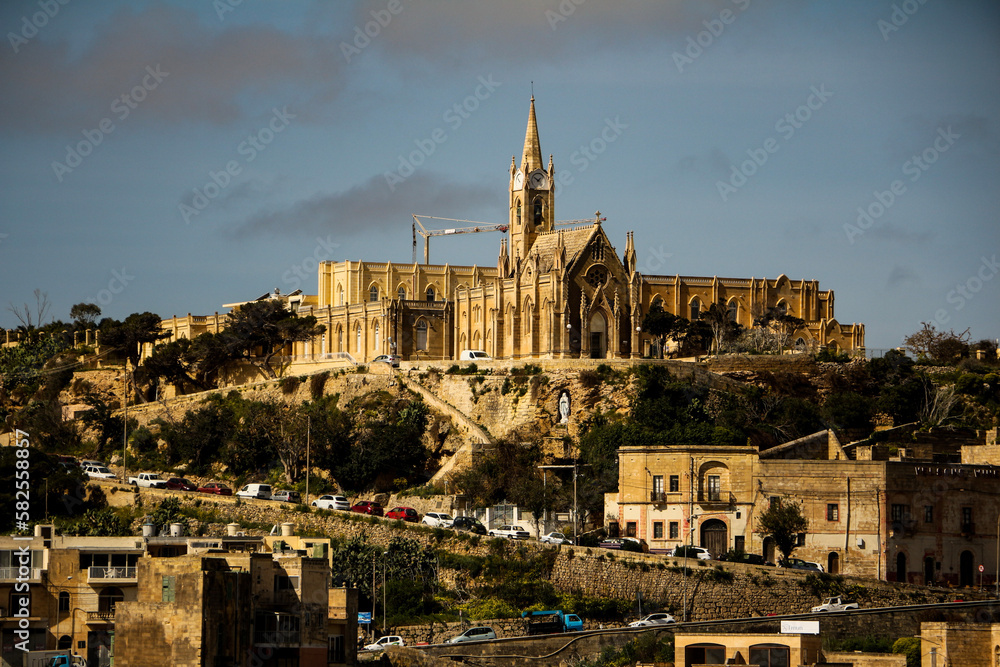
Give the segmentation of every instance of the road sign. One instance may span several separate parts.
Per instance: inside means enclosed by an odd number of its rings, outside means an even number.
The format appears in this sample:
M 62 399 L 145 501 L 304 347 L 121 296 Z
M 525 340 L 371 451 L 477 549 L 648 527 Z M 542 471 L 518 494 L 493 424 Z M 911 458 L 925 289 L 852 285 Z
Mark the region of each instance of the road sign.
M 984 565 L 980 564 L 982 565 L 979 565 L 979 572 L 982 573 L 984 572 Z
M 363 625 L 371 624 L 372 620 L 372 612 L 358 612 L 358 624 L 365 624 Z

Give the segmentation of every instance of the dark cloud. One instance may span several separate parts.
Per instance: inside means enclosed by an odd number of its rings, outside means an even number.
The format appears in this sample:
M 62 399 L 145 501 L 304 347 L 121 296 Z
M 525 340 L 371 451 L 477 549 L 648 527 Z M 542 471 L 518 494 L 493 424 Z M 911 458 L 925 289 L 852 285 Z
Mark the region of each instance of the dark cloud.
M 383 175 L 375 175 L 362 184 L 339 193 L 318 195 L 286 207 L 255 214 L 232 230 L 233 236 L 298 233 L 307 234 L 327 233 L 334 231 L 342 233 L 371 234 L 386 230 L 398 230 L 401 224 L 410 224 L 412 214 L 436 214 L 449 217 L 460 217 L 468 212 L 489 207 L 500 209 L 506 214 L 505 206 L 494 186 L 455 183 L 437 174 L 418 172 L 390 190 Z
M 890 272 L 887 278 L 886 285 L 890 289 L 911 288 L 918 288 L 921 284 L 920 276 L 910 268 L 895 265 Z
M 140 12 L 121 11 L 98 28 L 82 54 L 72 54 L 68 42 L 36 42 L 16 55 L 7 50 L 0 57 L 0 114 L 8 128 L 35 131 L 60 130 L 75 132 L 96 127 L 102 117 L 120 123 L 123 105 L 112 108 L 113 101 L 144 83 L 153 86 L 133 111 L 145 118 L 171 122 L 198 121 L 220 124 L 269 111 L 271 103 L 263 101 L 277 96 L 293 107 L 302 108 L 312 99 L 328 99 L 340 86 L 339 70 L 344 62 L 334 42 L 314 36 L 293 36 L 269 26 L 237 26 L 213 29 L 200 22 L 194 13 L 178 8 L 153 5 Z M 162 73 L 151 79 L 150 70 Z

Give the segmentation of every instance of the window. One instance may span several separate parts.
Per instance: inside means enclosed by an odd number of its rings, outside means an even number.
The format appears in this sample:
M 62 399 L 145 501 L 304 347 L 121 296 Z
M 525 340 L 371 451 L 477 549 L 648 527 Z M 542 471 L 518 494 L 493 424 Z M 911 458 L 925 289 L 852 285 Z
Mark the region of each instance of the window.
M 637 526 L 636 522 L 626 522 L 626 537 L 635 537 L 636 535 Z
M 361 353 L 362 349 L 362 332 L 359 324 L 356 328 L 356 353 Z
M 679 539 L 679 522 L 669 522 L 669 539 Z
M 426 291 L 426 299 L 429 303 L 435 301 L 435 291 L 433 287 L 429 286 Z
M 377 285 L 371 285 L 369 292 L 369 300 L 372 302 L 377 302 L 379 299 L 379 289 Z
M 671 475 L 669 478 L 669 490 L 671 493 L 675 493 L 679 492 L 679 475 Z
M 521 224 L 522 214 L 522 209 L 520 200 L 518 199 L 516 202 L 516 224 L 519 225 Z
M 400 300 L 405 300 L 406 298 L 406 292 L 405 287 L 401 286 L 400 286 L 397 291 L 397 298 Z
M 690 321 L 695 321 L 700 319 L 700 301 L 695 297 L 690 303 Z
M 779 316 L 785 316 L 787 313 L 787 306 L 785 302 L 781 302 L 777 304 L 775 310 Z
M 972 507 L 962 507 L 962 523 L 967 524 L 972 523 Z
M 175 576 L 163 576 L 161 586 L 161 602 L 175 602 L 176 577 Z
M 781 502 L 780 501 L 780 497 L 776 496 L 769 496 L 769 509 L 776 509 L 780 506 Z
M 344 305 L 344 291 L 342 287 L 338 287 L 338 304 L 336 304 L 341 306 Z
M 279 575 L 275 575 L 274 580 L 274 591 L 291 590 L 295 590 L 298 586 L 299 577 L 295 576 Z
M 374 347 L 377 352 L 380 348 L 380 327 L 378 322 L 374 322 Z
M 738 552 L 745 552 L 745 536 L 734 536 L 734 550 Z
M 934 507 L 930 505 L 924 506 L 924 523 L 933 523 L 934 519 Z
M 330 635 L 328 638 L 328 662 L 337 663 L 341 663 L 345 662 L 344 640 L 344 635 Z
M 428 349 L 428 345 L 427 341 L 428 335 L 428 327 L 426 321 L 422 320 L 417 323 L 416 330 L 416 349 L 419 351 L 424 351 Z
M 70 597 L 68 592 L 60 592 L 58 600 L 58 612 L 70 612 Z
M 839 521 L 839 504 L 827 504 L 827 521 Z
M 720 476 L 716 475 L 708 475 L 708 500 L 713 501 L 719 501 L 721 498 L 721 485 Z
M 533 222 L 536 226 L 540 225 L 543 220 L 543 206 L 541 198 L 536 198 L 534 201 Z
M 663 484 L 663 475 L 653 475 L 653 492 L 657 494 L 662 494 L 664 489 Z
M 663 539 L 663 521 L 658 521 L 653 523 L 653 539 Z
M 909 514 L 909 506 L 902 504 L 891 504 L 891 520 L 894 522 L 902 522 Z
M 728 319 L 732 322 L 737 322 L 738 314 L 738 303 L 735 299 L 729 303 L 728 312 Z
M 796 536 L 796 546 L 805 546 L 806 539 L 806 533 L 798 533 Z
M 750 647 L 748 664 L 757 665 L 760 667 L 789 667 L 790 663 L 790 651 L 787 646 L 779 645 L 756 645 Z

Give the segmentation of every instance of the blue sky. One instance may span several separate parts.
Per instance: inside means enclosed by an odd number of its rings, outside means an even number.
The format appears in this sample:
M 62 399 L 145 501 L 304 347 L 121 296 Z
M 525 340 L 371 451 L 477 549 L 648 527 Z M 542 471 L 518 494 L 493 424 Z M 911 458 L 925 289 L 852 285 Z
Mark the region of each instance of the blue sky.
M 504 223 L 510 158 L 521 153 L 532 81 L 543 153 L 565 174 L 556 202 L 557 219 L 588 218 L 599 208 L 620 255 L 627 230 L 635 230 L 639 269 L 646 273 L 812 279 L 835 292 L 838 321 L 866 323 L 868 347 L 891 348 L 926 321 L 979 338 L 1000 336 L 1000 124 L 1000 5 L 988 1 L 845 2 L 572 0 L 390 0 L 321 2 L 224 0 L 214 2 L 8 0 L 0 8 L 0 301 L 0 327 L 18 324 L 6 306 L 33 300 L 33 289 L 47 291 L 55 317 L 67 319 L 71 304 L 93 300 L 112 318 L 148 309 L 163 316 L 210 313 L 275 288 L 316 292 L 316 259 L 411 262 L 411 213 Z M 431 262 L 495 266 L 499 233 L 432 239 Z

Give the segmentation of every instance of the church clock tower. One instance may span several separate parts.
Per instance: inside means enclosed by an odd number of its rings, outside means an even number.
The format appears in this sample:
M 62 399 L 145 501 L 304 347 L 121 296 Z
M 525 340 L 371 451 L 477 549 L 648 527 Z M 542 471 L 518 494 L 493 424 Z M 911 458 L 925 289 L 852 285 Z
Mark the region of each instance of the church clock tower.
M 518 269 L 527 256 L 538 233 L 554 230 L 554 169 L 551 155 L 546 170 L 543 166 L 536 118 L 534 100 L 531 96 L 528 122 L 520 167 L 516 163 L 516 157 L 512 157 L 510 172 L 509 224 L 510 242 L 510 257 L 513 268 Z

